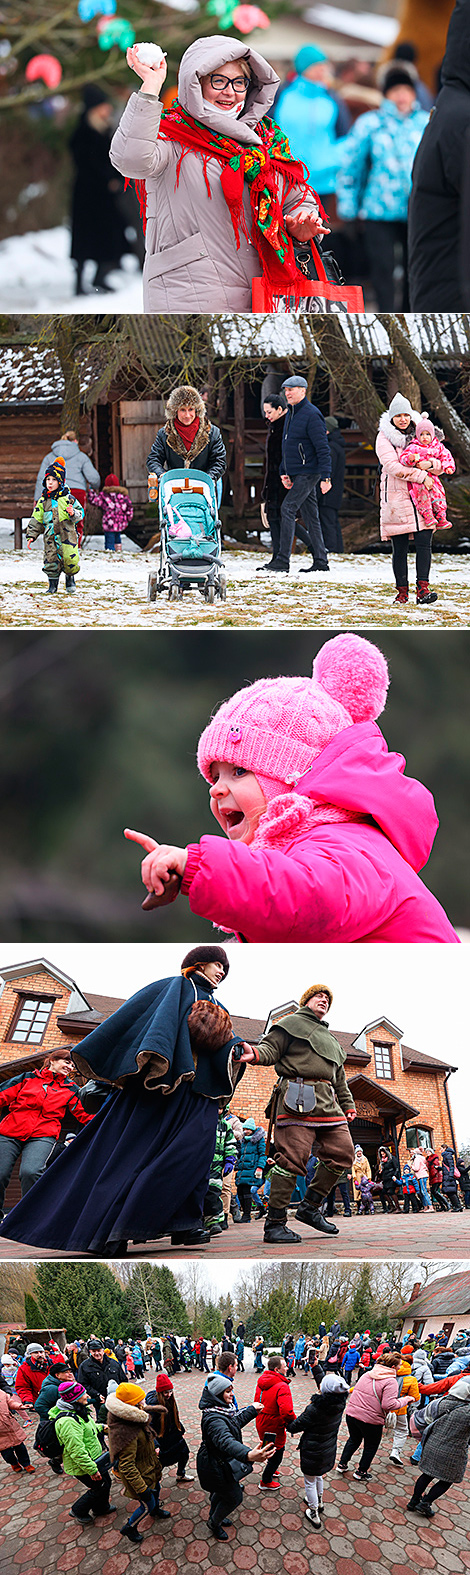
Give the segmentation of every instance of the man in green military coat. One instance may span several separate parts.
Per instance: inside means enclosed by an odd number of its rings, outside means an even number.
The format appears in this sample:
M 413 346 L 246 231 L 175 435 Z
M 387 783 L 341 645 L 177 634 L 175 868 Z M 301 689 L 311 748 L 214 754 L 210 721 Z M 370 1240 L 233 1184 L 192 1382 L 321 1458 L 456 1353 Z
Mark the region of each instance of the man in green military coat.
M 350 1167 L 354 1158 L 354 1149 L 348 1124 L 355 1116 L 354 1101 L 344 1073 L 345 1052 L 324 1021 L 333 999 L 330 988 L 316 983 L 303 993 L 298 1009 L 271 1027 L 257 1045 L 244 1053 L 242 1061 L 274 1066 L 279 1077 L 268 1108 L 273 1128 L 275 1155 L 272 1170 L 269 1208 L 265 1223 L 264 1241 L 277 1244 L 301 1242 L 301 1238 L 287 1227 L 287 1210 L 298 1174 L 305 1175 L 314 1142 L 318 1161 L 314 1177 L 296 1212 L 296 1218 L 325 1234 L 337 1234 L 337 1227 L 323 1214 L 322 1203 L 346 1166 Z

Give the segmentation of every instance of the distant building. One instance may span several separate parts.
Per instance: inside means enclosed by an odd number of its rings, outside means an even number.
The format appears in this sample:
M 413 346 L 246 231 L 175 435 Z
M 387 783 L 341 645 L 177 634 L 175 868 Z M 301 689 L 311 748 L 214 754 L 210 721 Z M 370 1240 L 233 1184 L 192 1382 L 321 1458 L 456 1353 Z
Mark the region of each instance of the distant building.
M 418 1284 L 414 1287 L 408 1304 L 401 1309 L 396 1323 L 400 1325 L 402 1337 L 411 1330 L 420 1340 L 426 1339 L 428 1335 L 445 1332 L 449 1346 L 461 1330 L 470 1330 L 470 1269 L 463 1272 L 440 1276 L 423 1287 Z
M 403 1031 L 384 1016 L 366 1024 L 358 1034 L 333 1030 L 346 1052 L 346 1072 L 358 1114 L 350 1129 L 355 1142 L 359 1142 L 373 1164 L 379 1144 L 386 1142 L 396 1150 L 403 1165 L 408 1151 L 419 1142 L 430 1148 L 449 1144 L 456 1146 L 447 1082 L 456 1066 L 403 1044 Z M 0 1083 L 40 1065 L 52 1048 L 62 1046 L 68 1052 L 123 1004 L 123 999 L 86 992 L 54 964 L 42 958 L 0 969 Z M 247 1068 L 231 1104 L 235 1112 L 266 1126 L 265 1111 L 275 1078 L 272 1067 Z M 296 1008 L 295 999 L 272 1008 L 268 1021 L 232 1016 L 235 1032 L 248 1042 L 257 1043 L 268 1026 Z M 8 1196 L 7 1207 L 12 1204 L 13 1192 Z

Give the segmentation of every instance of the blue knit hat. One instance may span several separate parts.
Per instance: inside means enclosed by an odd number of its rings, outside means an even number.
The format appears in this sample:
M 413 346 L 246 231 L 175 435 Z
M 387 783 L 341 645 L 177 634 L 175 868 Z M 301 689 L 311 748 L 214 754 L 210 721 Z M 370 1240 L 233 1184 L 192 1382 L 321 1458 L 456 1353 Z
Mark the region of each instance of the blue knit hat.
M 313 44 L 306 44 L 299 49 L 294 59 L 294 66 L 296 71 L 299 75 L 304 73 L 310 66 L 325 62 L 328 58 L 324 51 Z

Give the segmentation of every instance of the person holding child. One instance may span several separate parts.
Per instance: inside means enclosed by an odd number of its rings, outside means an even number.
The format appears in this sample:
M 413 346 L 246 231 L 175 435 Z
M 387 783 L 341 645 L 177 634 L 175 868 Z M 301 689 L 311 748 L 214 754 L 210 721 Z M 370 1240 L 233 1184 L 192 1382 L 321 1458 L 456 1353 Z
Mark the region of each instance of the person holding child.
M 442 449 L 445 461 L 438 456 L 437 449 L 431 456 L 425 443 L 414 448 L 417 426 L 423 419 L 412 407 L 409 400 L 398 392 L 380 418 L 375 450 L 381 467 L 380 484 L 380 532 L 382 540 L 391 540 L 393 569 L 397 590 L 395 601 L 398 605 L 407 604 L 409 597 L 408 566 L 408 553 L 410 537 L 414 544 L 416 553 L 416 601 L 418 605 L 431 605 L 437 601 L 437 594 L 429 588 L 433 532 L 437 526 L 434 516 L 430 516 L 430 499 L 432 484 L 428 487 L 429 476 L 438 477 L 445 468 L 449 471 L 455 468 L 448 450 Z M 417 499 L 417 494 L 412 495 L 411 489 L 418 486 L 421 503 L 425 499 L 425 519 Z M 419 463 L 403 459 L 406 450 L 410 451 L 410 444 Z

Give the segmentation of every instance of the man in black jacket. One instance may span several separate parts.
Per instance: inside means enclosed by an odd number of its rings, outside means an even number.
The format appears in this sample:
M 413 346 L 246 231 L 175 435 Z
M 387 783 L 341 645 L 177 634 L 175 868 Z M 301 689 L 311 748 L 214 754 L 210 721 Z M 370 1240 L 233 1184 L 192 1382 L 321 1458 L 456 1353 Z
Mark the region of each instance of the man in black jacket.
M 160 477 L 167 470 L 191 468 L 206 472 L 217 483 L 224 475 L 226 468 L 226 452 L 219 428 L 209 421 L 203 399 L 195 388 L 182 386 L 172 390 L 167 403 L 167 423 L 159 431 L 152 445 L 147 461 L 147 473 Z
M 470 257 L 464 239 L 468 148 L 470 129 L 470 0 L 457 0 L 449 25 L 446 50 L 442 68 L 442 85 L 436 105 L 417 151 L 413 168 L 413 184 L 409 207 L 409 286 L 411 311 L 467 311 L 470 295 Z
M 308 532 L 313 559 L 312 567 L 299 572 L 328 571 L 328 560 L 321 529 L 316 496 L 316 486 L 319 481 L 323 495 L 331 489 L 331 459 L 324 419 L 319 410 L 306 398 L 307 380 L 298 374 L 285 379 L 282 387 L 290 408 L 284 422 L 280 475 L 286 493 L 281 510 L 281 527 L 278 557 L 270 567 L 270 572 L 288 572 L 295 528 L 296 514 L 300 510 Z
M 265 564 L 259 565 L 257 572 L 270 570 L 279 557 L 281 522 L 281 509 L 285 496 L 285 489 L 281 480 L 280 471 L 284 423 L 287 407 L 287 403 L 284 393 L 267 395 L 263 402 L 263 411 L 268 427 L 265 452 L 266 456 L 265 471 L 261 498 L 264 503 L 271 537 L 272 549 L 272 558 Z M 295 527 L 295 534 L 307 547 L 311 548 L 310 537 L 300 522 L 296 518 Z
M 344 549 L 339 516 L 343 496 L 346 456 L 344 439 L 336 417 L 331 415 L 324 418 L 329 441 L 331 461 L 331 489 L 325 497 L 321 489 L 321 484 L 317 484 L 317 499 L 322 533 L 327 551 L 342 554 Z
M 107 1356 L 102 1341 L 95 1339 L 91 1339 L 88 1344 L 89 1355 L 80 1365 L 78 1372 L 78 1382 L 83 1385 L 95 1407 L 97 1415 L 103 1400 L 107 1394 L 108 1383 L 112 1380 L 118 1384 L 126 1381 L 126 1373 L 118 1361 Z

